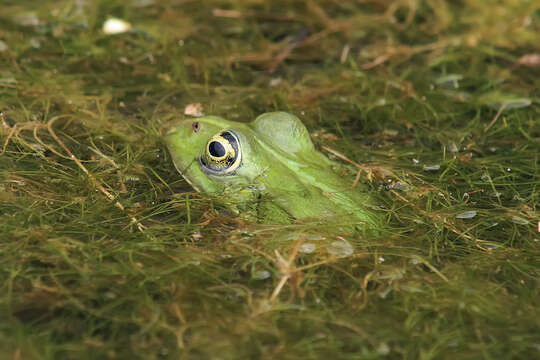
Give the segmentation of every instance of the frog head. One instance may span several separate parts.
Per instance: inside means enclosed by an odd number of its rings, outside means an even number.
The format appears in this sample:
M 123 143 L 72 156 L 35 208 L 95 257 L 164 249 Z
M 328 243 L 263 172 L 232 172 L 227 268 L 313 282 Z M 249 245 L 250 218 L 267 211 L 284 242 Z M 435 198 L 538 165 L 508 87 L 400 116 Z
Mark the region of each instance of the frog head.
M 234 176 L 234 172 L 242 164 L 242 150 L 239 146 L 238 136 L 236 132 L 226 131 L 231 124 L 223 118 L 212 116 L 207 116 L 201 118 L 183 120 L 173 125 L 166 134 L 165 141 L 173 160 L 175 167 L 185 179 L 196 191 L 214 194 L 223 190 L 223 184 L 216 180 L 223 176 Z
M 195 119 L 188 119 L 180 121 L 170 128 L 166 135 L 165 140 L 177 169 L 187 181 L 197 191 L 215 194 L 223 191 L 225 186 L 254 183 L 257 178 L 264 175 L 265 170 L 278 165 L 276 161 L 288 163 L 294 163 L 300 153 L 310 153 L 314 148 L 307 130 L 300 120 L 294 116 L 283 112 L 275 112 L 261 115 L 251 123 L 233 122 L 217 116 L 207 116 Z

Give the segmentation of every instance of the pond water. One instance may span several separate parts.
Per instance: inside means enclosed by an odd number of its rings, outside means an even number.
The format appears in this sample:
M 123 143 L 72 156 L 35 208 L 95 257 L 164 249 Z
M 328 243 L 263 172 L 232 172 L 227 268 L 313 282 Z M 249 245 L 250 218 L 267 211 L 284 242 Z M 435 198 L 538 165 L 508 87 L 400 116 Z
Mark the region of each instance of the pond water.
M 540 183 L 539 54 L 540 9 L 535 1 L 407 1 L 255 0 L 243 1 L 135 0 L 4 1 L 0 6 L 0 243 L 0 352 L 13 359 L 159 359 L 172 358 L 232 359 L 247 358 L 298 359 L 313 358 L 368 359 L 531 359 L 539 356 Z M 250 122 L 261 113 L 279 110 L 297 115 L 306 126 L 317 149 L 343 166 L 343 179 L 366 189 L 384 220 L 386 230 L 376 234 L 319 219 L 273 223 L 259 221 L 225 205 L 235 204 L 235 197 L 198 193 L 177 172 L 163 141 L 164 129 L 169 122 L 213 114 L 235 121 Z

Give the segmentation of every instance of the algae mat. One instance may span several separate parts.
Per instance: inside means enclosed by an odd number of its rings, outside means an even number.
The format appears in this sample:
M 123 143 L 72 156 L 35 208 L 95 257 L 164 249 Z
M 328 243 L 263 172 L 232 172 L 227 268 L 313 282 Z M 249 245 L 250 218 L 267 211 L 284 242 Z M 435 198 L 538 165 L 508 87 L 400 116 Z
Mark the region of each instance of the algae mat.
M 534 0 L 289 1 L 251 0 L 239 1 L 139 0 L 56 1 L 0 0 L 0 359 L 312 359 L 530 359 L 540 357 L 539 301 L 540 235 L 538 231 L 540 122 L 540 9 Z M 326 223 L 259 224 L 227 212 L 214 198 L 194 192 L 176 172 L 161 139 L 161 130 L 168 121 L 201 113 L 218 115 L 237 121 L 250 121 L 262 112 L 286 110 L 303 119 L 318 149 L 347 166 L 352 186 L 358 171 L 384 214 L 387 230 L 376 236 L 347 231 Z

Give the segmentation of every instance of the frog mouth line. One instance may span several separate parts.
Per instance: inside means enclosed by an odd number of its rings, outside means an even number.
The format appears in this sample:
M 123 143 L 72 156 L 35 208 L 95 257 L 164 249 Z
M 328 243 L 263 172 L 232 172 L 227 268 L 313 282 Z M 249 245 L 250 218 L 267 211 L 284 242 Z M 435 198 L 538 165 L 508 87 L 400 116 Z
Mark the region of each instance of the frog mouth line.
M 188 170 L 192 165 L 195 161 L 194 159 L 188 166 L 183 169 L 179 169 L 178 165 L 175 160 L 173 163 L 176 169 L 187 183 L 194 188 L 194 190 L 198 192 L 202 192 L 200 188 L 186 175 Z

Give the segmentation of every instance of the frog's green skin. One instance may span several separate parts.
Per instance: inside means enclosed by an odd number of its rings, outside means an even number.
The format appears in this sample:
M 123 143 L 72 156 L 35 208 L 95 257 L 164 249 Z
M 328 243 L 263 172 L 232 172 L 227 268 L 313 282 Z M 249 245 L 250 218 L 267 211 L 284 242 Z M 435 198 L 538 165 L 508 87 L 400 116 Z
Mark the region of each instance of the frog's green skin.
M 215 116 L 210 116 L 180 121 L 170 128 L 166 135 L 165 140 L 177 169 L 195 190 L 225 198 L 227 203 L 235 209 L 243 212 L 255 210 L 259 220 L 266 222 L 283 222 L 284 216 L 290 222 L 291 218 L 301 219 L 308 218 L 333 218 L 341 223 L 362 224 L 371 229 L 380 228 L 380 216 L 373 209 L 369 194 L 359 186 L 351 190 L 352 180 L 337 171 L 344 169 L 316 150 L 305 127 L 297 117 L 284 112 L 263 113 L 249 124 L 231 121 Z M 230 153 L 236 153 L 236 161 L 229 169 L 213 171 L 207 169 L 212 160 L 211 154 L 222 155 L 214 148 L 216 144 L 208 145 L 226 130 L 228 138 L 234 135 L 238 141 L 237 151 L 233 148 Z M 223 135 L 216 140 L 225 147 L 227 141 Z

